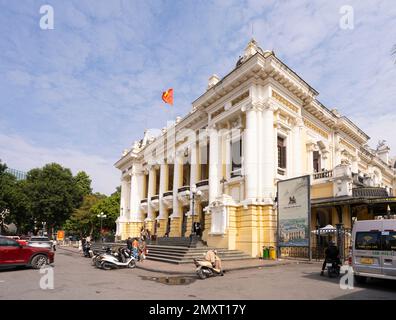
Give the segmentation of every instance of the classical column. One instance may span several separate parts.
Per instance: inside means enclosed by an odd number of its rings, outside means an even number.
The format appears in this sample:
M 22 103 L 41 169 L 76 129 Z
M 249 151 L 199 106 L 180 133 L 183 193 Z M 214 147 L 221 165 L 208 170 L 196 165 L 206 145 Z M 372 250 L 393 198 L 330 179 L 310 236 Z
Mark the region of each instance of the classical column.
M 263 111 L 261 107 L 257 112 L 257 130 L 258 134 L 257 141 L 258 162 L 257 171 L 258 177 L 263 177 L 263 166 L 264 160 L 266 156 L 266 151 L 264 148 L 263 142 L 265 131 L 265 129 L 263 123 L 263 117 L 262 113 Z M 257 184 L 257 191 L 258 199 L 261 201 L 263 198 L 263 184 L 260 178 L 259 178 Z
M 180 188 L 180 180 L 181 175 L 180 175 L 182 167 L 181 166 L 181 160 L 176 152 L 174 163 L 173 192 L 173 210 L 172 217 L 179 217 L 181 216 L 179 203 L 178 196 L 178 188 Z
M 198 156 L 197 148 L 197 144 L 195 141 L 191 146 L 191 152 L 190 175 L 190 184 L 191 186 L 197 183 L 198 181 L 197 182 L 198 176 L 197 178 L 198 168 L 198 163 L 197 154 Z
M 168 167 L 166 163 L 160 165 L 160 176 L 159 195 L 159 218 L 162 219 L 166 219 L 167 217 L 165 207 L 162 201 L 163 193 L 167 191 L 166 189 L 168 181 Z
M 313 163 L 313 159 L 314 143 L 311 142 L 306 144 L 307 150 L 307 162 L 308 160 L 307 166 L 308 174 L 312 174 L 314 172 Z
M 153 195 L 154 197 L 155 181 L 155 170 L 153 165 L 149 170 L 149 176 L 148 195 L 148 213 L 147 217 L 152 220 L 154 217 L 154 213 L 152 208 L 150 204 L 151 198 Z
M 274 169 L 277 165 L 275 162 L 275 147 L 274 140 L 275 142 L 277 137 L 274 136 L 274 107 L 271 103 L 267 103 L 263 105 L 262 120 L 262 125 L 263 129 L 262 134 L 262 147 L 265 152 L 262 163 L 262 174 L 261 179 L 263 194 L 263 198 L 265 202 L 272 203 L 274 196 Z
M 213 202 L 219 194 L 219 186 L 220 176 L 221 172 L 219 172 L 219 134 L 215 126 L 211 126 L 209 130 L 209 137 L 210 141 L 209 152 L 209 204 Z
M 294 172 L 294 176 L 301 176 L 302 174 L 302 154 L 301 150 L 302 146 L 301 139 L 301 134 L 303 126 L 303 121 L 300 119 L 296 119 L 295 124 L 293 128 L 293 148 L 294 154 L 293 158 Z
M 135 167 L 132 170 L 130 188 L 131 192 L 130 199 L 130 214 L 129 219 L 133 221 L 139 221 L 140 217 L 140 201 L 141 199 L 140 194 L 141 194 L 139 186 L 139 175 Z
M 246 110 L 246 124 L 244 144 L 244 170 L 246 182 L 246 200 L 256 202 L 258 194 L 258 149 L 257 151 L 258 143 L 257 116 L 258 112 L 254 105 L 249 105 Z M 264 141 L 268 137 L 263 137 Z M 265 159 L 263 159 L 263 164 L 265 163 Z
M 121 186 L 121 192 L 120 217 L 126 217 L 127 213 L 127 204 L 126 200 L 127 194 L 127 181 L 123 178 L 122 177 Z

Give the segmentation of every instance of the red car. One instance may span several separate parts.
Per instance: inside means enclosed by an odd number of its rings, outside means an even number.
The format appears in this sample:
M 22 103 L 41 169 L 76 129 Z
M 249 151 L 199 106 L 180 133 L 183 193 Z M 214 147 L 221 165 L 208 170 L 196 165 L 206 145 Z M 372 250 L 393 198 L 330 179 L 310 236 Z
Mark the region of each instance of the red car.
M 54 263 L 54 252 L 48 249 L 44 248 L 33 247 L 27 246 L 22 245 L 15 240 L 5 237 L 0 237 L 0 267 L 17 266 L 28 266 L 33 268 L 38 269 L 47 264 Z

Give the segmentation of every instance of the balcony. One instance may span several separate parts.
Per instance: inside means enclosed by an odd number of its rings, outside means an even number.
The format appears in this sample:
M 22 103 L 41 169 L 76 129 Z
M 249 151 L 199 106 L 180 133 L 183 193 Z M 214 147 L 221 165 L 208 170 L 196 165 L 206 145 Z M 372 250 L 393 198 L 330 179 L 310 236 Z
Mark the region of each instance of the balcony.
M 190 186 L 184 186 L 179 188 L 178 189 L 178 193 L 177 197 L 180 202 L 181 202 L 183 206 L 185 206 L 189 205 L 190 201 Z
M 159 195 L 155 195 L 150 198 L 150 205 L 155 211 L 159 210 Z
M 163 193 L 162 200 L 163 204 L 169 209 L 173 208 L 173 191 L 168 191 Z
M 169 196 L 173 196 L 173 191 L 166 191 L 168 192 L 164 192 L 163 195 L 164 198 Z
M 206 179 L 207 180 L 202 180 L 196 183 L 196 187 L 199 188 L 204 186 L 208 186 L 209 185 L 209 181 Z
M 286 169 L 282 168 L 279 168 L 278 166 L 277 172 L 279 175 L 284 176 L 286 175 Z
M 202 192 L 201 196 L 198 200 L 202 202 L 207 201 L 208 201 L 209 195 L 209 181 L 207 180 L 202 180 L 196 183 L 197 190 L 199 190 Z
M 332 178 L 333 176 L 333 170 L 324 170 L 320 172 L 313 173 L 313 180 L 325 179 Z
M 143 212 L 147 212 L 148 206 L 148 200 L 146 197 L 144 200 L 143 198 L 140 202 L 140 207 Z
M 185 192 L 190 190 L 190 186 L 184 186 L 179 188 L 178 189 L 178 193 L 180 193 Z

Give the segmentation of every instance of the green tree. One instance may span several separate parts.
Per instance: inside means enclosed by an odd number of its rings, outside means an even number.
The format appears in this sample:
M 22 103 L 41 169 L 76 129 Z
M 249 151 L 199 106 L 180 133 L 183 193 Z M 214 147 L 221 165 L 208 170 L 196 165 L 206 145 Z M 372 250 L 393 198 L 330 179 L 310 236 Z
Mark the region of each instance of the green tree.
M 27 196 L 29 200 L 29 210 L 33 218 L 39 222 L 46 222 L 50 232 L 52 229 L 60 226 L 68 219 L 75 209 L 81 205 L 83 199 L 83 195 L 81 189 L 77 184 L 76 178 L 72 174 L 70 169 L 64 168 L 60 165 L 55 163 L 51 163 L 46 165 L 42 168 L 31 169 L 28 173 L 25 188 Z
M 119 215 L 120 209 L 120 199 L 121 195 L 120 188 L 117 188 L 116 192 L 115 192 L 108 197 L 103 199 L 97 203 L 91 208 L 91 212 L 92 212 L 96 220 L 95 229 L 95 234 L 98 234 L 100 227 L 100 219 L 96 216 L 102 212 L 107 216 L 103 221 L 103 228 L 106 228 L 115 231 L 116 226 L 115 222 Z
M 8 166 L 0 161 L 0 233 L 6 232 L 6 223 L 9 219 L 9 215 L 11 211 L 14 197 L 14 187 L 16 183 L 16 178 L 11 174 L 6 171 Z
M 88 195 L 92 194 L 91 181 L 92 183 L 92 181 L 86 172 L 82 171 L 79 171 L 75 177 L 75 180 L 77 185 L 80 189 L 82 195 Z
M 92 207 L 107 196 L 97 193 L 95 194 L 85 195 L 81 206 L 77 209 L 75 209 L 73 213 L 69 219 L 65 222 L 64 229 L 70 233 L 74 234 L 78 234 L 81 236 L 92 236 L 94 230 L 96 217 L 91 211 Z

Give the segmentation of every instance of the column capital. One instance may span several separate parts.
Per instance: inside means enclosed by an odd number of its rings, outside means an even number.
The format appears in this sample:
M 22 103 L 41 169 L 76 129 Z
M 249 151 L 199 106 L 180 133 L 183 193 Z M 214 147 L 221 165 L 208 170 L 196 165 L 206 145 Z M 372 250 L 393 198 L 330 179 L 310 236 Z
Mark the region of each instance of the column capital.
M 292 121 L 292 125 L 296 128 L 300 128 L 304 127 L 304 123 L 302 119 L 300 118 L 294 118 Z

